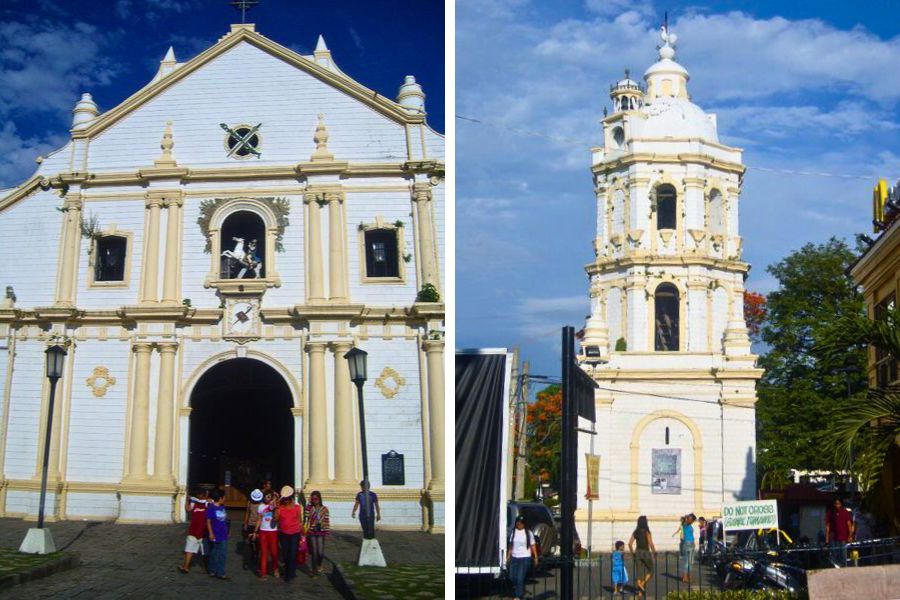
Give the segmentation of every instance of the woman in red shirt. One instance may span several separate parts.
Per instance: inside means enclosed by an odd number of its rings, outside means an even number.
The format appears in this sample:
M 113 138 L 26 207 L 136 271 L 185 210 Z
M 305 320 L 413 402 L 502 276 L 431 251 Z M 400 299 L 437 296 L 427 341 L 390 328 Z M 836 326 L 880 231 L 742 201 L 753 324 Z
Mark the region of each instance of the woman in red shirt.
M 296 576 L 296 557 L 300 538 L 302 531 L 302 516 L 301 507 L 294 500 L 294 489 L 290 486 L 285 485 L 281 490 L 281 500 L 276 510 L 276 518 L 278 526 L 279 540 L 281 547 L 281 554 L 284 560 L 285 582 L 290 583 Z
M 308 531 L 307 536 L 312 560 L 310 574 L 314 578 L 323 572 L 321 566 L 324 554 L 325 537 L 330 534 L 330 520 L 328 508 L 323 505 L 320 491 L 313 491 L 310 495 L 310 503 L 306 510 Z

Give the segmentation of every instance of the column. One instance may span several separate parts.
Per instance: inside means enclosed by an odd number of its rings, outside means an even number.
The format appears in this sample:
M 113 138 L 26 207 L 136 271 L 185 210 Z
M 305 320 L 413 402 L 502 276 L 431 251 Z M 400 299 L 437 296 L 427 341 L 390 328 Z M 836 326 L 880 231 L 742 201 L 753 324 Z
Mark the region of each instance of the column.
M 183 201 L 179 192 L 177 196 L 166 200 L 168 215 L 167 224 L 163 290 L 163 302 L 172 305 L 180 305 L 178 272 L 181 250 L 181 235 L 182 207 Z
M 439 275 L 437 264 L 433 230 L 434 225 L 431 208 L 432 192 L 428 183 L 415 183 L 413 193 L 417 216 L 419 252 L 419 258 L 421 265 L 422 285 L 429 283 L 439 288 Z
M 344 194 L 340 192 L 328 192 L 326 196 L 329 208 L 329 266 L 330 300 L 338 302 L 348 302 L 345 268 L 346 260 L 346 248 L 344 230 L 344 221 L 341 206 L 344 200 Z
M 63 306 L 74 306 L 74 290 L 77 277 L 77 270 L 81 233 L 82 208 L 83 204 L 79 194 L 73 194 L 65 197 L 63 209 L 64 214 L 62 236 L 63 240 L 60 250 L 61 254 L 58 261 L 56 304 Z
M 175 361 L 178 344 L 174 342 L 164 342 L 158 344 L 161 353 L 157 408 L 154 467 L 154 478 L 174 485 L 173 466 L 173 430 L 174 424 L 175 398 L 174 378 L 175 374 Z
M 310 356 L 309 365 L 309 407 L 310 467 L 308 483 L 320 484 L 329 482 L 328 469 L 328 447 L 327 410 L 325 380 L 325 358 L 326 342 L 308 342 L 307 347 Z
M 142 479 L 147 477 L 148 430 L 150 370 L 152 344 L 148 342 L 139 342 L 134 344 L 133 349 L 135 356 L 135 375 L 131 423 L 128 474 L 128 479 Z
M 350 342 L 333 342 L 332 349 L 334 360 L 334 433 L 335 463 L 335 483 L 340 484 L 352 485 L 356 483 L 355 459 L 356 440 L 354 424 L 354 414 L 355 410 L 353 394 L 353 385 L 350 379 L 348 361 L 343 357 L 352 347 Z
M 444 367 L 443 363 L 444 349 L 444 340 L 424 340 L 424 347 L 426 357 L 428 396 L 431 476 L 431 480 L 428 484 L 428 490 L 443 493 L 445 480 L 444 453 L 445 442 L 444 419 Z
M 148 211 L 146 233 L 144 243 L 141 294 L 141 304 L 158 303 L 158 271 L 160 216 L 160 209 L 162 201 L 162 196 L 148 196 L 146 200 L 146 207 Z
M 321 302 L 325 300 L 324 289 L 324 282 L 322 258 L 322 244 L 319 197 L 317 193 L 309 192 L 304 195 L 304 201 L 308 207 L 307 215 L 308 219 L 307 233 L 308 237 L 307 249 L 309 254 L 306 259 L 308 267 L 308 301 L 313 302 Z

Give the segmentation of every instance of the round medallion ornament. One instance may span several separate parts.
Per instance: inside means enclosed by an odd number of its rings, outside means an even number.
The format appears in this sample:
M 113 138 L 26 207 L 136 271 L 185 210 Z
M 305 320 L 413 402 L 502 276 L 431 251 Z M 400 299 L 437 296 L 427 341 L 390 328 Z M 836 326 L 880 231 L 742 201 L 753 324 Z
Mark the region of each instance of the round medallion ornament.
M 390 367 L 385 367 L 376 381 L 375 385 L 386 399 L 391 399 L 396 396 L 399 391 L 406 383 L 405 379 L 396 371 Z
M 94 368 L 91 376 L 86 379 L 87 386 L 91 388 L 95 397 L 102 397 L 106 395 L 107 389 L 116 384 L 116 378 L 110 374 L 108 368 L 100 366 Z
M 229 158 L 245 159 L 255 155 L 258 159 L 261 155 L 261 137 L 259 133 L 261 123 L 254 126 L 245 124 L 230 126 L 224 123 L 220 123 L 220 127 L 227 132 L 225 140 L 225 149 Z

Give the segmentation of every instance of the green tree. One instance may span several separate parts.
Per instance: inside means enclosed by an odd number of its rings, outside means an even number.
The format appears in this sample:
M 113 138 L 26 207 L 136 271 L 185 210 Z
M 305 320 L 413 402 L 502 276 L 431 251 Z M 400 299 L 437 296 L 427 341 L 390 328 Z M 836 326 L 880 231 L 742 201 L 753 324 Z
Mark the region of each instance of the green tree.
M 900 515 L 897 510 L 897 491 L 894 487 L 897 468 L 900 463 L 900 386 L 895 385 L 889 387 L 869 389 L 867 396 L 857 397 L 851 409 L 835 419 L 825 436 L 825 444 L 843 467 L 852 472 L 870 508 L 888 523 L 892 534 L 900 532 Z M 863 315 L 846 316 L 835 323 L 816 350 L 821 357 L 833 360 L 842 355 L 872 346 L 894 357 L 900 356 L 900 308 L 893 307 L 872 320 Z
M 757 411 L 758 470 L 762 487 L 775 487 L 787 481 L 790 469 L 837 471 L 842 466 L 833 453 L 823 451 L 825 433 L 836 417 L 846 413 L 853 405 L 852 398 L 864 393 L 867 386 L 864 371 L 865 351 L 859 346 L 840 354 L 823 355 L 814 351 L 840 319 L 864 314 L 863 300 L 848 272 L 858 254 L 843 241 L 834 237 L 824 244 L 808 244 L 766 269 L 778 280 L 779 288 L 767 295 L 767 313 L 760 337 L 768 350 L 759 362 L 766 371 L 759 385 Z M 848 386 L 852 397 L 848 400 Z

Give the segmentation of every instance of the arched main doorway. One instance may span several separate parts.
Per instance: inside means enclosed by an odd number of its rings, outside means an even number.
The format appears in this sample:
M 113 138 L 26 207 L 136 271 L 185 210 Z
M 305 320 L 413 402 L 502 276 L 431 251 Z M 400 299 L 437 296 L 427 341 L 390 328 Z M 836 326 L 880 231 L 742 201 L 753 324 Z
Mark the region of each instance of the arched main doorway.
M 264 480 L 269 479 L 277 486 L 294 483 L 294 418 L 291 411 L 292 395 L 288 384 L 276 370 L 262 361 L 248 358 L 234 358 L 213 366 L 200 377 L 192 391 L 189 435 L 188 482 L 189 490 L 208 485 L 219 487 L 230 485 L 229 502 L 239 502 Z

